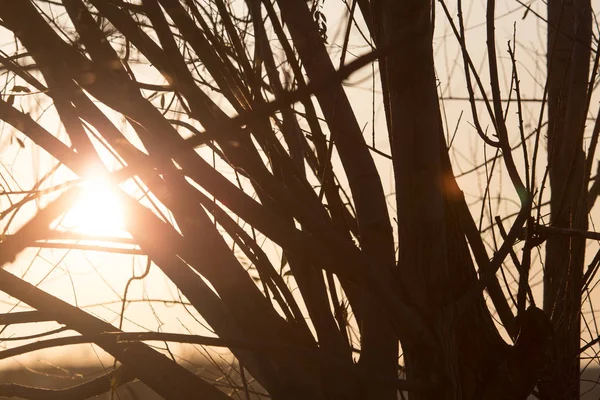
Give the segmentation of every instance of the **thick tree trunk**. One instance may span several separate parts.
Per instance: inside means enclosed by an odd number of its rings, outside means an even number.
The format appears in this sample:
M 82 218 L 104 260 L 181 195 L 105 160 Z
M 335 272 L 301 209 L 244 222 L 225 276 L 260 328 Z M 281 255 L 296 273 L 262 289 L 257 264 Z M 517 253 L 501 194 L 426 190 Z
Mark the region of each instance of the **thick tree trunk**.
M 551 191 L 551 225 L 562 228 L 587 229 L 587 211 L 584 176 L 585 155 L 582 149 L 590 55 L 591 33 L 591 6 L 589 0 L 549 0 L 548 5 L 548 152 L 548 163 Z M 560 236 L 552 236 L 547 239 L 544 281 L 544 309 L 551 317 L 555 332 L 554 360 L 548 378 L 539 384 L 541 399 L 579 399 L 579 361 L 580 331 L 581 280 L 585 251 L 585 239 Z
M 453 176 L 445 145 L 436 87 L 432 43 L 431 1 L 426 0 L 403 2 L 381 0 L 371 2 L 378 45 L 384 50 L 385 62 L 380 64 L 382 79 L 386 84 L 387 115 L 396 182 L 399 248 L 399 291 L 408 302 L 414 305 L 437 334 L 437 348 L 403 345 L 409 379 L 425 380 L 434 378 L 438 384 L 411 395 L 411 399 L 430 399 L 481 398 L 486 381 L 492 377 L 501 361 L 500 354 L 507 346 L 499 336 L 481 295 L 469 304 L 464 312 L 455 313 L 452 305 L 470 289 L 477 278 L 459 216 L 462 198 Z

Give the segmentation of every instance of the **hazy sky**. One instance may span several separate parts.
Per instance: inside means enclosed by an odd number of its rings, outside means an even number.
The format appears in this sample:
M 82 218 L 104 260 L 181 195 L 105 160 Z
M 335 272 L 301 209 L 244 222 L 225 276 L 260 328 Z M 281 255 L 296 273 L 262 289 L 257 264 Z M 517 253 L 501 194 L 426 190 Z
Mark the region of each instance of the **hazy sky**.
M 94 252 L 69 251 L 58 249 L 27 249 L 8 270 L 56 295 L 118 325 L 124 287 L 129 277 L 142 274 L 146 265 L 145 257 Z M 435 57 L 445 121 L 450 137 L 456 131 L 451 154 L 455 162 L 454 171 L 458 174 L 494 155 L 490 148 L 486 151 L 471 124 L 472 118 L 468 103 L 460 99 L 466 96 L 462 62 L 456 40 L 439 5 L 436 1 Z M 516 51 L 523 96 L 532 99 L 541 99 L 545 74 L 545 24 L 531 12 L 526 15 L 517 1 L 508 0 L 497 5 L 496 33 L 503 95 L 507 96 L 510 83 L 511 65 L 507 50 L 509 41 L 515 46 L 512 29 L 516 28 Z M 123 325 L 126 330 L 159 330 L 172 332 L 206 334 L 200 318 L 192 308 L 161 301 L 141 301 L 128 304 Z M 378 150 L 389 154 L 378 81 L 372 94 L 372 68 L 366 68 L 350 77 L 345 86 L 369 144 L 375 131 L 374 145 Z M 53 160 L 27 141 L 23 150 L 12 137 L 24 138 L 4 125 L 0 125 L 0 159 L 4 176 L 12 175 L 22 189 L 29 189 L 52 165 Z M 66 225 L 76 225 L 85 219 L 77 228 L 85 233 L 127 237 L 118 218 L 118 204 L 97 185 L 86 193 L 87 199 L 65 221 Z M 464 5 L 469 47 L 473 61 L 480 68 L 482 80 L 488 86 L 484 16 L 485 1 L 466 0 Z M 132 283 L 127 299 L 180 300 L 176 289 L 154 265 L 146 279 Z M 491 181 L 493 216 L 484 211 L 481 225 L 485 227 L 495 215 L 506 216 L 517 209 L 515 194 L 506 175 L 500 174 Z M 342 1 L 326 0 L 322 9 L 328 20 L 329 48 L 335 63 L 339 63 L 339 55 L 347 22 Z M 486 182 L 485 169 L 458 179 L 469 201 L 473 202 L 472 213 L 479 222 L 482 205 L 476 202 L 480 197 Z M 387 193 L 392 214 L 394 205 L 391 163 L 384 157 L 374 154 Z M 371 50 L 354 26 L 347 61 Z M 33 115 L 39 116 L 48 104 L 36 104 L 38 96 L 18 98 L 17 103 Z M 50 324 L 22 327 L 9 327 L 3 332 L 4 337 L 43 332 Z M 47 129 L 65 139 L 63 129 L 51 111 L 44 112 L 40 120 Z M 537 122 L 540 103 L 525 104 L 524 115 L 530 133 Z M 507 113 L 507 124 L 513 143 L 519 142 L 515 105 Z M 0 362 L 0 367 L 30 360 L 46 360 L 55 355 L 34 354 Z M 0 312 L 24 309 L 7 296 L 0 294 Z M 10 54 L 14 39 L 0 28 L 0 45 Z M 36 204 L 30 203 L 15 222 L 11 232 L 35 211 Z M 52 185 L 75 177 L 63 169 L 51 181 Z M 528 3 L 540 16 L 545 16 L 545 3 L 535 0 Z M 156 79 L 140 67 L 135 71 L 148 82 Z M 267 244 L 266 251 L 275 260 L 279 254 L 273 246 Z M 0 210 L 9 206 L 6 197 L 0 196 Z M 96 357 L 89 346 L 82 346 L 87 357 Z M 456 16 L 455 1 L 448 1 L 450 10 Z M 515 158 L 521 166 L 522 154 L 516 151 Z M 489 119 L 484 117 L 481 125 L 491 127 Z M 540 155 L 540 166 L 544 166 L 545 154 Z M 130 181 L 126 189 L 136 191 Z M 600 5 L 600 0 L 593 0 L 595 6 Z M 6 222 L 1 221 L 0 227 L 4 229 Z M 540 279 L 533 274 L 532 282 Z M 486 113 L 482 105 L 480 116 Z M 536 296 L 542 294 L 537 286 Z

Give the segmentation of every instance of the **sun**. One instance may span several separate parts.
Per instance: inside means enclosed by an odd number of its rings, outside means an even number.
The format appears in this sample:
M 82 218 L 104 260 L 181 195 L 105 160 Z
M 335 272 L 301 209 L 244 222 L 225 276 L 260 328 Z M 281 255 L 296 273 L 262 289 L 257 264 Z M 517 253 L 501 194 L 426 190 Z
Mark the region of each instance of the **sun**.
M 61 223 L 61 226 L 68 230 L 88 235 L 107 236 L 120 236 L 123 232 L 125 228 L 123 216 L 123 208 L 118 199 L 117 195 L 105 176 L 97 172 L 91 172 L 81 183 L 83 189 L 75 204 L 67 213 Z

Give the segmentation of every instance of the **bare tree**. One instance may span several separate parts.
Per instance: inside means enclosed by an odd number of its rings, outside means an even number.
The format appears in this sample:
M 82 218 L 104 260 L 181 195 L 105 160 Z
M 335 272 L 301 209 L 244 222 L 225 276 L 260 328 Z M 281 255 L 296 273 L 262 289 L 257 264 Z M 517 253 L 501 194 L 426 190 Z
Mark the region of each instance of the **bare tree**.
M 541 21 L 548 42 L 547 69 L 541 99 L 521 90 L 517 35 L 509 43 L 507 57 L 498 57 L 496 1 L 487 0 L 485 23 L 485 73 L 478 67 L 468 44 L 462 0 L 451 2 L 375 0 L 338 1 L 344 15 L 337 54 L 327 40 L 332 31 L 322 1 L 278 0 L 140 0 L 0 0 L 0 20 L 8 44 L 0 54 L 5 94 L 0 102 L 0 118 L 19 148 L 38 148 L 50 155 L 50 162 L 31 190 L 22 190 L 19 175 L 4 176 L 3 235 L 0 244 L 0 290 L 33 308 L 30 312 L 4 314 L 4 324 L 52 320 L 79 335 L 47 339 L 0 352 L 0 359 L 43 348 L 76 343 L 96 343 L 123 365 L 92 382 L 59 391 L 0 384 L 0 395 L 34 398 L 86 398 L 137 378 L 167 399 L 267 396 L 282 399 L 522 399 L 532 394 L 542 399 L 579 399 L 580 353 L 596 348 L 598 332 L 588 331 L 589 342 L 581 349 L 582 302 L 592 293 L 600 252 L 585 270 L 586 243 L 600 239 L 588 226 L 600 180 L 591 178 L 600 126 L 598 114 L 590 111 L 599 61 L 590 0 L 549 0 L 547 19 L 519 1 L 516 10 Z M 148 257 L 147 271 L 126 281 L 144 279 L 152 265 L 158 267 L 217 337 L 149 332 L 122 332 L 125 294 L 119 324 L 112 324 L 36 286 L 28 275 L 6 270 L 27 246 L 122 252 Z M 470 172 L 485 171 L 485 187 L 478 201 L 469 205 L 457 180 L 454 138 L 445 121 L 441 102 L 453 100 L 440 89 L 434 51 L 435 23 L 445 25 L 451 34 L 442 39 L 457 45 L 462 73 L 453 73 L 466 89 L 465 104 L 479 148 L 496 154 Z M 131 242 L 108 238 L 109 246 L 83 246 L 80 241 L 92 239 L 56 223 L 75 205 L 90 166 L 102 170 L 118 196 Z M 237 361 L 240 386 L 227 391 L 184 367 L 170 352 L 161 352 L 145 343 L 152 340 L 229 348 Z M 385 119 L 380 125 L 373 116 L 370 142 L 345 83 L 350 74 L 370 68 L 372 102 L 382 103 Z M 543 263 L 543 301 L 530 282 Z M 513 189 L 501 189 L 494 200 L 492 180 L 507 176 Z M 52 184 L 52 177 L 67 169 L 81 178 Z M 393 172 L 393 188 L 387 188 L 381 172 L 388 166 Z M 43 201 L 35 215 L 25 218 L 28 203 Z M 514 199 L 513 214 L 491 210 Z M 52 131 L 45 110 L 60 119 L 60 129 Z M 123 182 L 135 182 L 143 197 L 124 189 Z M 536 110 L 529 116 L 524 112 L 528 96 Z M 503 66 L 511 69 L 505 85 L 501 84 Z M 590 137 L 586 126 L 590 117 L 596 122 Z M 487 212 L 490 228 L 481 225 Z

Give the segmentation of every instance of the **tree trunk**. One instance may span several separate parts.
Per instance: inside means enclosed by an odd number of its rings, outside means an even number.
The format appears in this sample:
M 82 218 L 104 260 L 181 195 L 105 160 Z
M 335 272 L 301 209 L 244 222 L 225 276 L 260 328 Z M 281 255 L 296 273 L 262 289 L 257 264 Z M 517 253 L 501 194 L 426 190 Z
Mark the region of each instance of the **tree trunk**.
M 387 115 L 396 182 L 399 248 L 398 274 L 400 295 L 417 308 L 436 334 L 438 342 L 436 348 L 408 345 L 404 346 L 408 378 L 420 380 L 434 379 L 438 384 L 411 395 L 411 399 L 430 399 L 481 398 L 484 386 L 501 362 L 500 354 L 507 346 L 499 336 L 481 295 L 471 302 L 463 312 L 459 312 L 452 306 L 475 284 L 476 275 L 459 216 L 462 196 L 452 173 L 444 139 L 435 78 L 432 42 L 431 2 L 427 0 L 403 2 L 381 0 L 371 2 L 380 48 L 384 50 L 385 63 L 381 63 L 382 82 L 386 82 Z
M 551 224 L 557 227 L 587 230 L 587 209 L 584 176 L 585 155 L 582 148 L 585 117 L 591 38 L 591 6 L 589 0 L 566 1 L 562 0 L 549 0 L 548 5 L 549 28 L 548 33 L 548 163 L 551 192 Z M 579 365 L 581 289 L 585 247 L 585 238 L 551 236 L 547 239 L 544 281 L 544 309 L 551 318 L 554 329 L 554 361 L 548 377 L 539 384 L 541 399 L 579 399 Z

